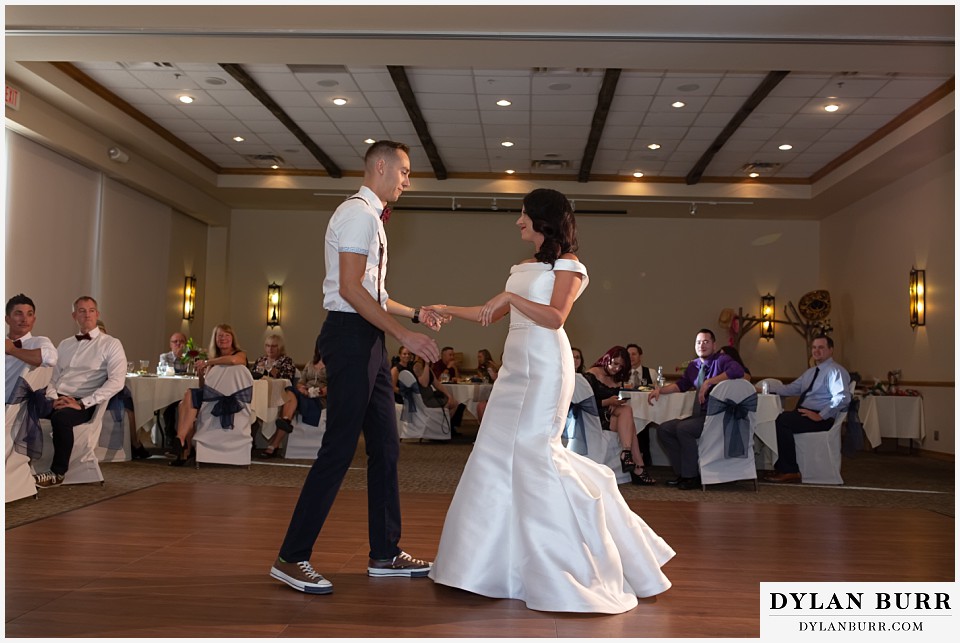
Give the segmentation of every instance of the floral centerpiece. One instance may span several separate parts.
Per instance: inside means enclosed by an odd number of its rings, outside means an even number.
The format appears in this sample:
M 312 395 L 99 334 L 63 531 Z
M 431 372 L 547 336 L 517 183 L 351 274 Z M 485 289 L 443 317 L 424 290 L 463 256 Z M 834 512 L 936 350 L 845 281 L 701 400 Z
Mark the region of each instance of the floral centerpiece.
M 195 343 L 192 337 L 187 340 L 183 353 L 180 358 L 181 363 L 186 364 L 188 372 L 193 372 L 195 361 L 199 359 L 207 360 L 207 354 L 205 349 Z

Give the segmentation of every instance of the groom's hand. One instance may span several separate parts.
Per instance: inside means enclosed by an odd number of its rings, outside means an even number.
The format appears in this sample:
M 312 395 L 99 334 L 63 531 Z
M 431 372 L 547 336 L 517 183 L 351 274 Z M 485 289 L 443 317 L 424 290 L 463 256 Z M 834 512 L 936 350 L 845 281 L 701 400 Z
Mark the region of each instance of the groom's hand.
M 427 327 L 435 331 L 439 331 L 443 323 L 446 323 L 452 320 L 452 316 L 443 312 L 446 306 L 442 305 L 421 306 L 420 312 L 421 320 Z

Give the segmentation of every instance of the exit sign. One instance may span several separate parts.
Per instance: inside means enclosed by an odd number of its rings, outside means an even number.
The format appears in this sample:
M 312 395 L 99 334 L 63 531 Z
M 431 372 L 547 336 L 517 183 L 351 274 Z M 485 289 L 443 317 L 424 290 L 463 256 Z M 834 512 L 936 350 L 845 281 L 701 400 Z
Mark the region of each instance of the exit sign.
M 19 110 L 21 93 L 18 89 L 9 85 L 5 85 L 5 106 L 9 107 L 15 110 Z

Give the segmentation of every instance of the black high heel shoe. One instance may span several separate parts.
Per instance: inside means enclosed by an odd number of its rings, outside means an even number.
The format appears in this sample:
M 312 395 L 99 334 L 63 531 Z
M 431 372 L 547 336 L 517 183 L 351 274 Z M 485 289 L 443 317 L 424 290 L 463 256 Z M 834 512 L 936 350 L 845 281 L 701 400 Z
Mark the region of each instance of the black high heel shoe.
M 632 472 L 636 465 L 632 457 L 632 453 L 630 449 L 623 449 L 621 452 L 620 457 L 622 469 L 623 472 Z
M 186 455 L 186 446 L 181 440 L 177 439 L 179 445 L 177 458 L 169 463 L 169 466 L 182 467 L 194 456 L 192 452 L 188 455 Z
M 649 474 L 644 467 L 638 475 L 634 470 L 630 470 L 631 481 L 633 484 L 645 486 L 651 486 L 656 484 L 656 481 Z

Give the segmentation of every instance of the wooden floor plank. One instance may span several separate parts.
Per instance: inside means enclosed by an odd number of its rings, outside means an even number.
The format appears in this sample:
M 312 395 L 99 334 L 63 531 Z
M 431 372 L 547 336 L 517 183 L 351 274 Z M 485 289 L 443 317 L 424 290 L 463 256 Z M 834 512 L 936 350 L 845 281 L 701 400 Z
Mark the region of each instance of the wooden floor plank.
M 619 616 L 535 612 L 516 600 L 490 599 L 421 579 L 370 578 L 365 574 L 368 553 L 365 492 L 342 490 L 315 549 L 312 564 L 335 584 L 333 595 L 305 596 L 267 577 L 299 490 L 291 488 L 179 483 L 157 485 L 6 531 L 6 635 L 18 637 L 490 637 L 759 637 L 759 584 L 763 581 L 953 581 L 954 524 L 951 517 L 923 510 L 854 507 L 634 501 L 630 504 L 678 553 L 664 569 L 674 586 L 661 596 L 641 600 L 637 608 Z M 450 494 L 404 494 L 404 548 L 421 558 L 435 555 Z

